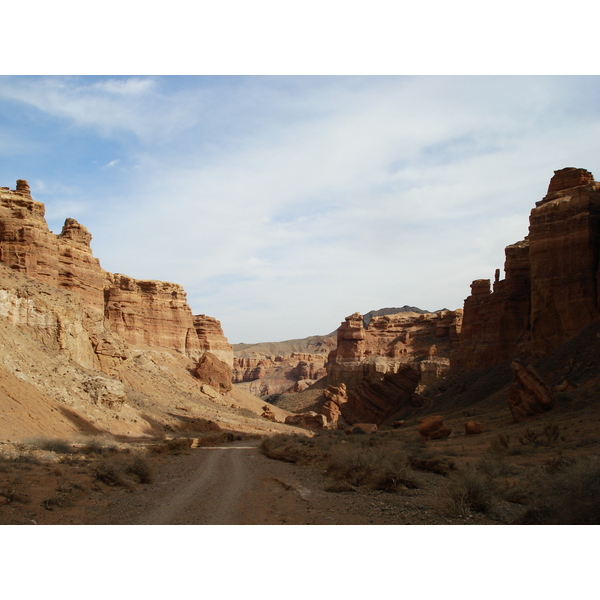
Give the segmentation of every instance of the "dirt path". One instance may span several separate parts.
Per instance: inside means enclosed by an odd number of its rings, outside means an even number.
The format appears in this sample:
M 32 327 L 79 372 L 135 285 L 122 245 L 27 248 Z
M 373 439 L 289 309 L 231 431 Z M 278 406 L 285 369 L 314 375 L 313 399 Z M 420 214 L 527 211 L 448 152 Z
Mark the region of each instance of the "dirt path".
M 242 443 L 237 445 L 201 448 L 194 454 L 197 459 L 197 468 L 191 475 L 190 480 L 181 487 L 176 485 L 155 499 L 156 506 L 146 508 L 143 514 L 134 522 L 142 524 L 235 524 L 239 522 L 244 496 L 254 483 L 251 473 L 253 469 L 251 463 L 257 444 Z

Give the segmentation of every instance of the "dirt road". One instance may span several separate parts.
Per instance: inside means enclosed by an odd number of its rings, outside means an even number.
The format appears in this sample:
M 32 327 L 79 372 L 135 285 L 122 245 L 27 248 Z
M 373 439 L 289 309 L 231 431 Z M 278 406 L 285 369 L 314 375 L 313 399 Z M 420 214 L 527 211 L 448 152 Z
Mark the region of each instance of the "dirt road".
M 109 507 L 91 519 L 94 523 L 117 524 L 155 524 L 184 525 L 203 524 L 208 525 L 331 522 L 331 517 L 318 518 L 311 508 L 312 491 L 300 484 L 295 475 L 296 469 L 291 465 L 266 459 L 259 451 L 257 441 L 246 441 L 217 447 L 208 447 L 192 450 L 189 455 L 168 457 L 158 468 L 155 483 L 139 488 L 133 493 L 122 493 L 112 501 Z
M 155 507 L 145 507 L 144 513 L 134 522 L 141 524 L 239 524 L 245 497 L 255 482 L 252 473 L 252 463 L 256 455 L 256 443 L 248 444 L 247 442 L 229 446 L 200 448 L 193 454 L 197 461 L 196 470 L 181 488 L 175 482 L 161 482 L 167 486 L 165 493 L 154 499 Z

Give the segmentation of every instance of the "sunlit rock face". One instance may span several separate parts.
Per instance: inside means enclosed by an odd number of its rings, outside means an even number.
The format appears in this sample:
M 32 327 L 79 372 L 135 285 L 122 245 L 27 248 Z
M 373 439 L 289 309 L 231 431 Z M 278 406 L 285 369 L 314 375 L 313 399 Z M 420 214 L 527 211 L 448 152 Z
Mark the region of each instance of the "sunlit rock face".
M 384 423 L 409 406 L 418 405 L 421 401 L 419 395 L 428 386 L 438 383 L 449 370 L 449 356 L 452 349 L 457 345 L 463 311 L 442 311 L 434 313 L 404 312 L 371 318 L 365 328 L 363 316 L 358 313 L 348 316 L 338 329 L 337 349 L 330 353 L 327 364 L 327 383 L 331 386 L 345 386 L 347 401 L 338 404 L 342 415 L 348 423 L 364 422 Z
M 127 353 L 126 344 L 163 348 L 178 351 L 196 361 L 208 350 L 231 368 L 233 361 L 232 351 L 217 320 L 205 315 L 193 316 L 182 287 L 178 284 L 149 280 L 139 280 L 120 274 L 113 274 L 103 270 L 98 259 L 94 257 L 90 245 L 92 237 L 87 228 L 70 218 L 66 220 L 60 234 L 56 235 L 49 230 L 46 222 L 44 205 L 32 199 L 28 183 L 18 179 L 16 189 L 0 188 L 0 261 L 13 270 L 66 291 L 75 293 L 85 308 L 90 331 L 74 337 L 64 333 L 70 328 L 68 315 L 60 316 L 62 343 L 73 347 L 73 356 L 77 356 L 82 365 L 90 366 L 98 362 L 94 356 L 111 370 Z M 81 324 L 83 317 L 78 316 L 73 319 Z M 23 303 L 19 311 L 26 310 Z M 119 340 L 113 339 L 115 333 Z
M 500 281 L 498 270 L 492 287 L 490 280 L 475 280 L 471 287 L 471 295 L 464 301 L 464 316 L 459 348 L 452 354 L 452 369 L 472 369 L 494 365 L 517 356 L 538 357 L 547 354 L 600 318 L 598 287 L 600 235 L 600 184 L 594 181 L 592 174 L 583 169 L 567 168 L 555 172 L 545 197 L 537 203 L 530 215 L 529 235 L 523 240 L 506 248 L 505 278 Z

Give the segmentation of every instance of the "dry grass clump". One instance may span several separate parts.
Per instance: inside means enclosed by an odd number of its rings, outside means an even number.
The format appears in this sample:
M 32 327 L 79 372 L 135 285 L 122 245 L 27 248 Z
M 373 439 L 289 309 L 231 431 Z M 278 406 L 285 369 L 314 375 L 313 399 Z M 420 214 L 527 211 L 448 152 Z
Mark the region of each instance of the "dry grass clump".
M 151 451 L 156 454 L 181 454 L 190 449 L 191 441 L 190 439 L 182 438 L 174 438 L 152 446 Z
M 94 466 L 95 481 L 100 481 L 111 487 L 119 486 L 131 488 L 135 482 L 142 483 L 152 483 L 154 480 L 154 474 L 148 462 L 140 456 L 125 461 L 122 457 L 105 458 Z
M 491 479 L 469 464 L 468 466 L 459 472 L 445 488 L 442 493 L 441 508 L 443 513 L 452 518 L 462 518 L 469 515 L 471 511 L 486 513 L 490 511 L 496 487 Z
M 415 455 L 409 456 L 409 462 L 411 467 L 416 470 L 428 472 L 445 476 L 449 474 L 452 471 L 457 469 L 453 459 L 428 453 L 425 455 Z
M 328 456 L 333 446 L 341 443 L 348 444 L 352 443 L 342 439 L 345 438 L 343 432 L 334 432 L 319 433 L 311 438 L 298 435 L 279 434 L 263 439 L 260 446 L 261 451 L 268 457 L 274 459 L 294 463 L 308 463 L 321 460 L 325 460 Z
M 327 473 L 334 479 L 355 486 L 365 485 L 371 488 L 386 491 L 397 491 L 400 487 L 411 488 L 421 487 L 419 483 L 411 473 L 407 455 L 399 446 L 393 447 L 364 447 L 348 444 L 339 444 L 332 448 L 327 464 Z
M 527 503 L 527 509 L 519 521 L 520 524 L 600 524 L 600 457 L 594 456 L 575 460 L 554 460 L 549 463 L 525 484 L 525 489 L 521 488 L 522 502 Z
M 528 427 L 519 439 L 522 445 L 549 446 L 556 444 L 560 436 L 560 429 L 557 424 L 549 423 L 539 430 Z
M 64 440 L 58 439 L 52 439 L 36 438 L 30 441 L 31 445 L 42 450 L 53 452 L 59 454 L 69 454 L 73 453 L 73 449 L 72 445 L 68 442 Z

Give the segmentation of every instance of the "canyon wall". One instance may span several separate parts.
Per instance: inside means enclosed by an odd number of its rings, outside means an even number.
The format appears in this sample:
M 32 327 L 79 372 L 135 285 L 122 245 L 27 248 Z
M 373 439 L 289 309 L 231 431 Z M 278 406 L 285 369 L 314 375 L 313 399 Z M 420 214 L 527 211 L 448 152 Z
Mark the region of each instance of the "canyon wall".
M 327 382 L 330 387 L 338 389 L 343 385 L 347 399 L 340 407 L 341 413 L 347 422 L 372 422 L 380 424 L 395 417 L 398 413 L 410 406 L 417 407 L 422 406 L 424 399 L 422 395 L 428 387 L 439 382 L 450 369 L 450 351 L 457 346 L 463 311 L 442 311 L 435 313 L 421 313 L 407 312 L 371 318 L 365 328 L 363 316 L 357 313 L 346 318 L 337 331 L 337 348 L 330 353 L 327 364 Z
M 475 280 L 471 286 L 471 294 L 464 302 L 464 317 L 459 346 L 451 355 L 452 370 L 471 369 L 492 366 L 517 356 L 526 359 L 544 356 L 600 318 L 598 278 L 599 272 L 600 224 L 600 183 L 595 182 L 591 173 L 583 169 L 566 168 L 554 172 L 546 196 L 531 210 L 529 232 L 525 239 L 506 248 L 505 278 L 501 281 L 497 270 L 493 288 L 489 280 Z
M 49 230 L 46 222 L 44 205 L 31 198 L 29 186 L 25 180 L 19 180 L 15 190 L 0 187 L 0 261 L 13 270 L 66 291 L 76 293 L 88 310 L 97 313 L 96 320 L 96 344 L 88 351 L 74 352 L 72 358 L 85 366 L 97 366 L 98 361 L 93 357 L 116 353 L 107 341 L 113 333 L 127 344 L 170 349 L 197 361 L 207 350 L 231 367 L 233 362 L 233 352 L 224 335 L 218 321 L 205 315 L 193 316 L 182 287 L 178 284 L 147 280 L 139 280 L 123 275 L 106 272 L 101 268 L 99 260 L 94 257 L 90 245 L 92 237 L 88 230 L 73 219 L 67 219 L 61 233 L 56 235 Z
M 328 355 L 324 353 L 297 353 L 293 352 L 289 354 L 267 355 L 256 354 L 251 358 L 247 358 L 235 356 L 233 363 L 233 383 L 243 384 L 244 389 L 255 395 L 262 397 L 273 394 L 302 391 L 326 375 L 325 363 Z

